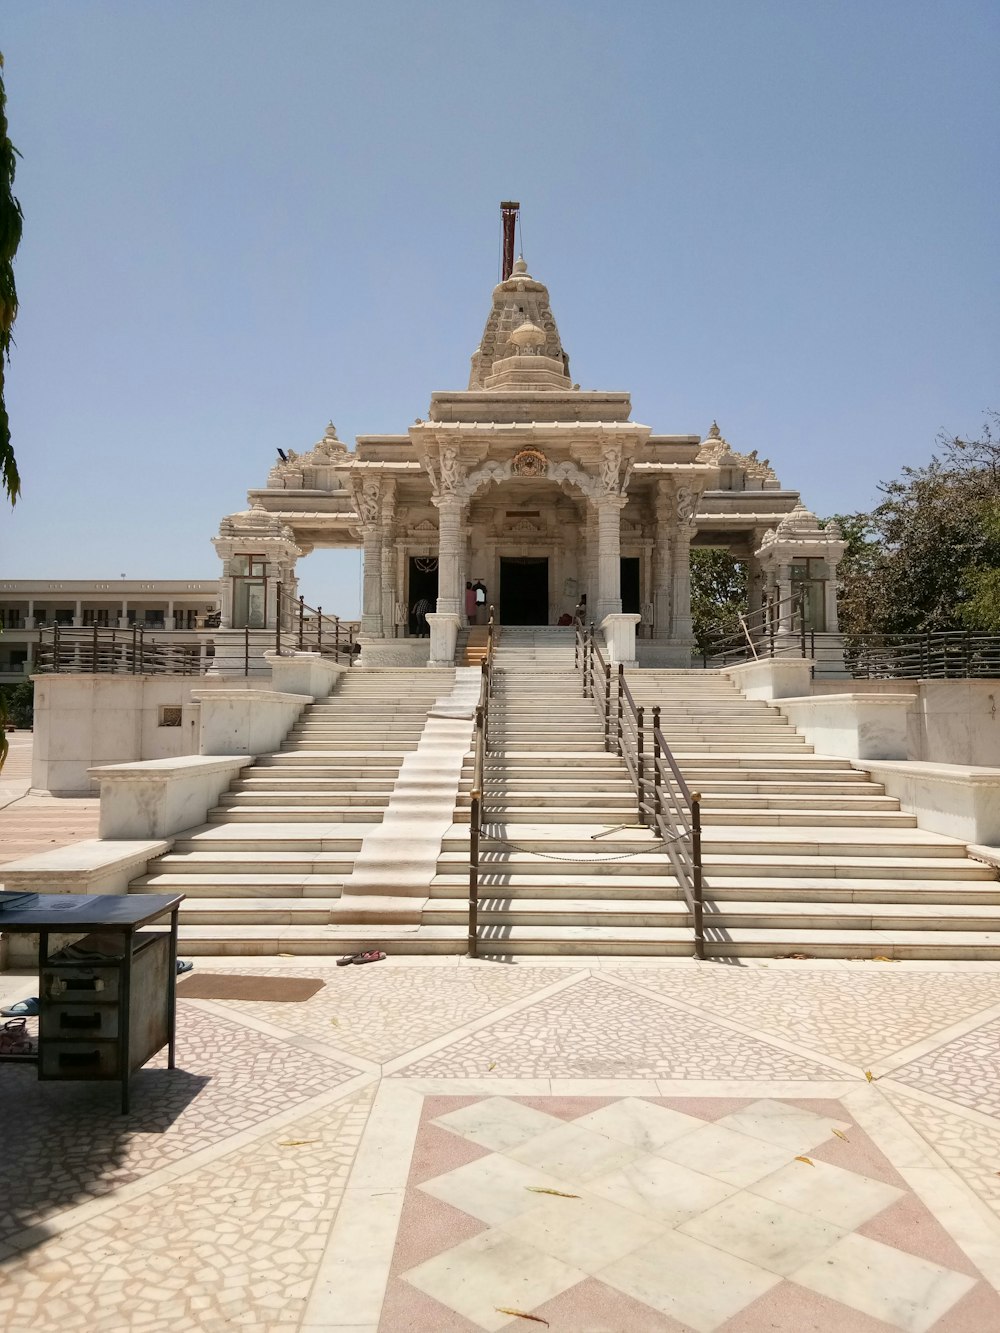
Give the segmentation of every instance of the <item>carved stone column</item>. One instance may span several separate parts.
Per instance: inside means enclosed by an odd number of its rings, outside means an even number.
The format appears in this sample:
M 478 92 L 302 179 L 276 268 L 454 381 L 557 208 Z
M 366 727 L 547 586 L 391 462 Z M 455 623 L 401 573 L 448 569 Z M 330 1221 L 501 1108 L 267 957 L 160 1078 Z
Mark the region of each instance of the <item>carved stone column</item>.
M 396 558 L 394 546 L 395 537 L 396 487 L 395 480 L 388 479 L 383 483 L 381 514 L 381 600 L 382 628 L 384 637 L 394 637 L 394 617 L 396 594 Z
M 668 639 L 671 632 L 671 548 L 673 539 L 674 511 L 669 489 L 661 483 L 657 493 L 655 506 L 656 522 L 656 536 L 653 554 L 653 631 L 655 639 Z
M 691 523 L 679 523 L 675 534 L 673 548 L 672 595 L 673 610 L 672 623 L 672 637 L 675 643 L 689 645 L 694 643 L 691 612 L 690 562 L 690 546 L 696 528 Z
M 462 601 L 459 595 L 459 579 L 462 562 L 464 515 L 464 504 L 461 498 L 453 494 L 445 494 L 432 499 L 439 513 L 439 558 L 438 591 L 436 609 L 439 614 L 462 614 Z
M 370 476 L 354 483 L 354 496 L 362 526 L 363 538 L 363 590 L 361 634 L 369 638 L 384 638 L 382 599 L 382 525 L 381 484 L 379 478 Z
M 620 614 L 622 610 L 620 579 L 620 516 L 627 499 L 619 495 L 604 494 L 596 501 L 598 550 L 598 596 L 595 616 L 599 624 L 607 615 Z
M 826 616 L 825 614 L 826 632 L 834 634 L 839 633 L 839 622 L 837 596 L 837 567 L 839 563 L 839 559 L 828 559 L 828 575 L 824 590 Z

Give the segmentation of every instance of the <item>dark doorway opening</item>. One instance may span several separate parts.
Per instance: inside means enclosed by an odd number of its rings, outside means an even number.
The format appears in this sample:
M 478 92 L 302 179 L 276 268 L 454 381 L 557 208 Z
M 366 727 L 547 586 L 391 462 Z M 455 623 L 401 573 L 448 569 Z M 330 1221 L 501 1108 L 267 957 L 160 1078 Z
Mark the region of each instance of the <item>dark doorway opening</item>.
M 438 592 L 438 557 L 410 557 L 409 562 L 407 621 L 410 636 L 425 632 L 426 625 L 418 626 L 414 608 L 419 601 L 426 600 L 432 613 L 435 609 Z
M 500 622 L 506 625 L 544 625 L 548 623 L 548 559 L 544 557 L 500 557 Z
M 620 562 L 620 576 L 622 607 L 623 613 L 641 614 L 640 585 L 640 559 L 636 557 L 621 557 Z

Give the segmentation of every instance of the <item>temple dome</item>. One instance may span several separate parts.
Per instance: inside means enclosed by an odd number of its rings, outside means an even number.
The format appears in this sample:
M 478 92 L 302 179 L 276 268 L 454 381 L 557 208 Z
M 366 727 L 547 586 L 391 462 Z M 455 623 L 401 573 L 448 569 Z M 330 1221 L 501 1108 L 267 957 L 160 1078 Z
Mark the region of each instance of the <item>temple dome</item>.
M 525 320 L 522 324 L 516 327 L 509 336 L 509 342 L 514 344 L 518 351 L 522 352 L 528 349 L 540 349 L 544 347 L 547 340 L 546 332 L 529 320 Z

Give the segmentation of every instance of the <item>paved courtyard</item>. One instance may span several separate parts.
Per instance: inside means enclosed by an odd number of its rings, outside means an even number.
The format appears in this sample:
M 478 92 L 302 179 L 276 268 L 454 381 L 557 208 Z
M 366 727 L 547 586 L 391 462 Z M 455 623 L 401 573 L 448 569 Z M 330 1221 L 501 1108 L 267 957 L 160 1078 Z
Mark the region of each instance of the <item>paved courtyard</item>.
M 1000 1327 L 1000 969 L 990 964 L 770 961 L 744 966 L 634 960 L 402 960 L 338 969 L 332 958 L 198 959 L 194 977 L 233 972 L 312 978 L 325 984 L 304 1002 L 180 1000 L 177 1071 L 160 1058 L 135 1078 L 132 1113 L 119 1116 L 115 1085 L 37 1083 L 32 1068 L 0 1065 L 0 1327 L 7 1333 L 60 1329 L 336 1330 L 353 1333 L 550 1328 L 555 1333 L 737 1333 L 900 1330 L 981 1333 Z M 3 1002 L 36 992 L 32 975 L 0 975 Z

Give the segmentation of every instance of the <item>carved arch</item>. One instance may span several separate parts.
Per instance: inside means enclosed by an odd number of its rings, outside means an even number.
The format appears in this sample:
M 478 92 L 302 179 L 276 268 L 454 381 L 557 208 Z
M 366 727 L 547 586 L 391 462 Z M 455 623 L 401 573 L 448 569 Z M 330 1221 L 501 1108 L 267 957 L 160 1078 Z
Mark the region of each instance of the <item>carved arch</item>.
M 492 483 L 499 484 L 515 476 L 511 459 L 504 462 L 493 460 L 487 462 L 477 470 L 468 474 L 456 493 L 466 500 L 473 498 L 480 490 Z M 545 479 L 561 483 L 565 482 L 575 487 L 590 499 L 595 499 L 601 490 L 598 481 L 572 461 L 565 461 L 550 465 Z

